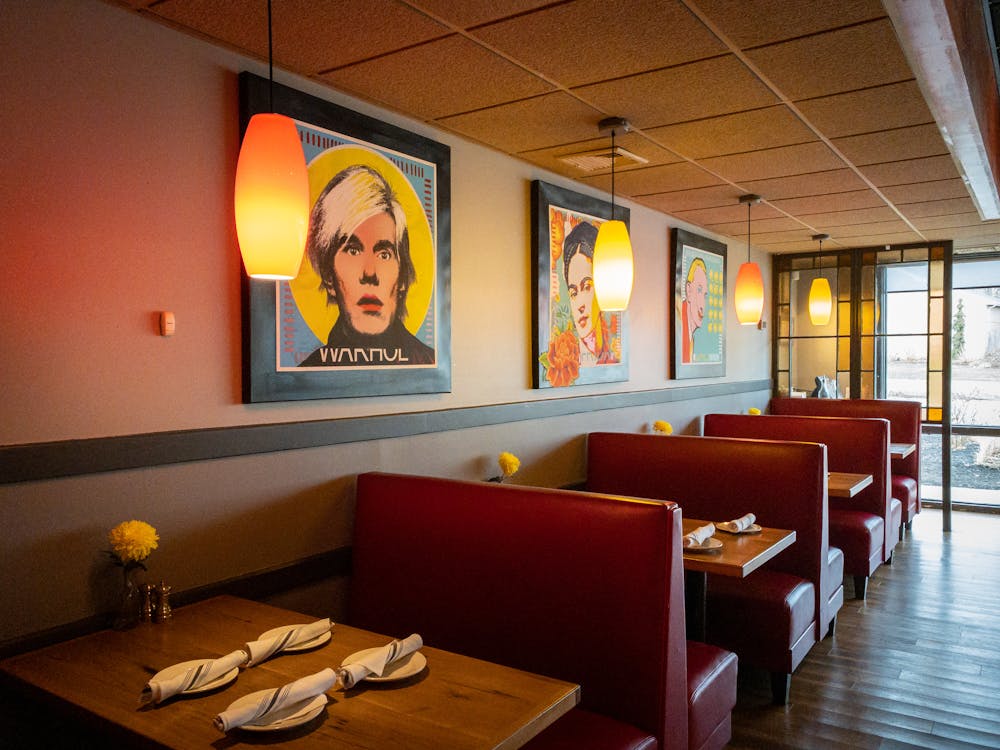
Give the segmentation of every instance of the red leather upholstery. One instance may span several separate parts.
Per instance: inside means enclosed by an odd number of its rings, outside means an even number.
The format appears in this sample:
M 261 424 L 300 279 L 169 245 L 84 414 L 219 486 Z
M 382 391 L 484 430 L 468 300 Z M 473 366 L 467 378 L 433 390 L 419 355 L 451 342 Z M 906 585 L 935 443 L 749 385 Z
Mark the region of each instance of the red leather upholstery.
M 902 522 L 908 525 L 920 510 L 920 462 L 921 406 L 919 402 L 881 399 L 820 399 L 774 398 L 770 403 L 771 414 L 795 415 L 830 416 L 889 419 L 890 425 L 890 442 L 913 443 L 918 447 L 911 455 L 901 459 L 891 459 L 892 487 L 892 497 L 900 500 Z
M 523 746 L 524 750 L 579 750 L 585 748 L 616 750 L 656 750 L 657 744 L 655 737 L 629 725 L 592 712 L 577 708 L 565 715 Z
M 763 525 L 796 530 L 796 543 L 730 589 L 722 576 L 709 576 L 707 626 L 711 641 L 730 649 L 729 631 L 720 622 L 739 622 L 738 630 L 755 634 L 752 647 L 743 638 L 731 640 L 741 661 L 774 672 L 791 674 L 815 640 L 822 637 L 843 601 L 842 579 L 829 580 L 827 503 L 825 494 L 826 450 L 821 445 L 707 438 L 616 433 L 591 433 L 588 437 L 587 490 L 672 500 L 681 504 L 683 512 L 693 518 L 723 521 L 752 511 Z M 781 611 L 782 623 L 772 621 L 773 609 L 765 612 L 764 601 Z M 819 600 L 824 591 L 837 591 L 830 599 Z M 789 503 L 788 497 L 799 497 L 801 502 Z
M 627 725 L 613 740 L 595 740 L 574 747 L 633 747 L 636 729 L 655 738 L 663 750 L 688 750 L 688 684 L 682 574 L 680 512 L 676 505 L 566 491 L 422 477 L 370 473 L 359 476 L 349 613 L 352 624 L 390 634 L 417 632 L 431 645 L 582 684 L 582 708 Z M 720 724 L 728 720 L 736 699 L 735 686 L 714 708 Z M 577 736 L 572 725 L 554 731 L 551 748 L 564 736 Z M 585 717 L 569 719 L 585 726 Z
M 726 705 L 731 696 L 736 696 L 737 658 L 735 654 L 698 642 L 688 640 L 687 645 L 688 697 L 689 708 L 688 719 L 689 747 L 693 750 L 724 747 L 731 736 L 731 712 L 726 712 L 724 721 L 718 722 L 718 707 Z
M 813 441 L 827 445 L 829 467 L 831 471 L 871 474 L 874 482 L 853 498 L 835 498 L 830 500 L 830 544 L 844 551 L 844 572 L 863 580 L 871 575 L 881 562 L 889 560 L 899 535 L 885 532 L 894 528 L 894 518 L 898 519 L 898 511 L 894 514 L 889 488 L 888 421 L 883 419 L 857 419 L 826 417 L 720 414 L 708 414 L 704 419 L 705 434 L 774 440 Z M 862 582 L 855 596 L 862 599 L 864 586 Z

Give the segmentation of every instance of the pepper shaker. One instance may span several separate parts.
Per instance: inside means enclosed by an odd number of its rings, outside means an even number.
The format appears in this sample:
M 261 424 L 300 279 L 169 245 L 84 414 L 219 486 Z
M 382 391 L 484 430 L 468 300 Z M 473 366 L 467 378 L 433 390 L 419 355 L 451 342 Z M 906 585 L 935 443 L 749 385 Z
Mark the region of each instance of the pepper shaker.
M 158 597 L 158 606 L 155 611 L 155 622 L 164 622 L 172 618 L 172 610 L 169 597 L 172 588 L 161 581 L 156 588 L 156 592 Z
M 140 621 L 145 622 L 149 622 L 154 619 L 158 608 L 155 601 L 156 591 L 153 585 L 149 584 L 142 584 L 142 605 L 140 613 Z

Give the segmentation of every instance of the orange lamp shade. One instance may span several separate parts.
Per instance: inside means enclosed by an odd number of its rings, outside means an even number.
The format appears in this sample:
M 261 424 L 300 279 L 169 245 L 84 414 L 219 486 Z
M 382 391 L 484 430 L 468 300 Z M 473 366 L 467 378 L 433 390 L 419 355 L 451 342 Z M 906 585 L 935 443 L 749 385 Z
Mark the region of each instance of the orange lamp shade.
M 298 274 L 305 247 L 309 218 L 309 185 L 304 155 L 294 122 L 286 116 L 268 113 L 253 115 L 245 132 L 237 164 L 235 186 L 235 212 L 238 240 L 246 271 L 251 278 L 285 280 L 295 278 Z
M 764 302 L 764 289 L 763 280 L 760 268 L 756 263 L 746 262 L 740 266 L 735 284 L 734 302 L 737 318 L 741 325 L 756 325 L 761 320 Z
M 810 320 L 814 326 L 824 326 L 829 323 L 832 311 L 832 297 L 830 284 L 825 277 L 819 277 L 812 280 L 808 300 L 808 307 Z
M 609 220 L 600 225 L 595 243 L 593 262 L 593 272 L 594 290 L 600 310 L 609 312 L 620 311 L 627 309 L 632 289 L 634 274 L 633 254 L 627 228 L 624 222 L 619 220 Z

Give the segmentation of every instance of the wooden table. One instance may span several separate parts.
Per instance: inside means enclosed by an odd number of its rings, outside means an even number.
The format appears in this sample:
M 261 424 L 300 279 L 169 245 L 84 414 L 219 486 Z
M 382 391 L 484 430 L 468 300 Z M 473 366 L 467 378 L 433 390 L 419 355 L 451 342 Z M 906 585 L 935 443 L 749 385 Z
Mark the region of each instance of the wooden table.
M 899 459 L 904 458 L 912 454 L 916 449 L 916 444 L 912 443 L 889 443 L 890 458 L 895 459 Z
M 579 686 L 426 646 L 422 650 L 429 666 L 420 674 L 402 681 L 378 684 L 365 681 L 350 691 L 328 691 L 329 702 L 319 717 L 298 728 L 277 732 L 234 730 L 225 736 L 212 726 L 212 718 L 241 697 L 254 691 L 281 686 L 297 678 L 339 665 L 346 656 L 363 648 L 384 645 L 391 637 L 336 624 L 330 642 L 311 651 L 281 654 L 253 668 L 242 669 L 234 683 L 205 694 L 172 698 L 156 706 L 138 707 L 139 692 L 154 672 L 187 660 L 225 655 L 268 629 L 283 625 L 311 622 L 317 618 L 225 595 L 175 610 L 173 620 L 164 624 L 144 624 L 125 632 L 105 631 L 0 661 L 0 674 L 19 689 L 79 717 L 91 728 L 109 734 L 116 748 L 123 744 L 171 748 L 215 748 L 247 743 L 275 743 L 288 748 L 341 748 L 381 750 L 392 748 L 518 748 L 579 702 Z
M 853 497 L 873 482 L 873 477 L 869 474 L 838 472 L 828 472 L 828 497 L 847 498 Z
M 688 637 L 693 640 L 704 640 L 707 579 L 707 573 L 744 578 L 795 542 L 796 531 L 764 527 L 759 534 L 731 534 L 718 530 L 714 536 L 724 544 L 718 551 L 697 552 L 683 551 L 683 561 L 685 572 L 685 597 Z M 685 534 L 708 522 L 695 519 L 682 518 L 683 530 Z

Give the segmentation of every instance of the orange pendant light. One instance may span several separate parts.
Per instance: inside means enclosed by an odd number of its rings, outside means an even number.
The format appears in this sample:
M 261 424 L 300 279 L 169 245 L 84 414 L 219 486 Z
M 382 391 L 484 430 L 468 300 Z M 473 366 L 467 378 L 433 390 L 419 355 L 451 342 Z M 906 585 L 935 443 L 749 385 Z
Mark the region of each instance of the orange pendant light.
M 764 301 L 764 287 L 762 274 L 760 268 L 757 264 L 750 261 L 750 206 L 761 201 L 760 195 L 748 194 L 740 197 L 740 202 L 747 204 L 747 261 L 740 266 L 737 276 L 734 295 L 734 304 L 738 322 L 743 325 L 757 325 L 762 317 Z
M 595 243 L 593 262 L 593 274 L 594 290 L 599 308 L 607 312 L 627 310 L 634 279 L 634 258 L 627 227 L 624 222 L 615 219 L 615 166 L 615 129 L 621 127 L 625 133 L 631 128 L 628 121 L 621 118 L 606 118 L 599 123 L 599 131 L 611 130 L 612 218 L 600 225 Z
M 832 296 L 830 284 L 823 274 L 822 263 L 822 255 L 820 255 L 820 276 L 814 279 L 811 284 L 808 300 L 808 306 L 810 321 L 815 326 L 824 326 L 829 323 L 832 312 Z M 820 244 L 820 253 L 822 253 L 822 242 L 829 238 L 829 234 L 818 234 L 813 236 L 813 240 L 818 240 Z
M 269 65 L 272 94 L 272 113 L 257 114 L 252 117 L 244 134 L 236 170 L 235 191 L 235 215 L 238 239 L 247 275 L 257 279 L 287 280 L 297 277 L 305 248 L 309 217 L 309 186 L 304 154 L 294 121 L 283 115 L 273 113 L 273 61 L 271 37 L 271 4 L 268 0 Z

